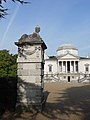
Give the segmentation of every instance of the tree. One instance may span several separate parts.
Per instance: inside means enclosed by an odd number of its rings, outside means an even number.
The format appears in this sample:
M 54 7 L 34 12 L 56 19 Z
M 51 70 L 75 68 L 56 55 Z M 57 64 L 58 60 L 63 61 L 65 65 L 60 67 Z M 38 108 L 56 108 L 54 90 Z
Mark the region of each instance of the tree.
M 15 77 L 17 74 L 17 62 L 16 64 L 17 55 L 15 54 L 16 55 L 9 54 L 9 51 L 7 50 L 0 50 L 0 77 Z
M 0 18 L 4 18 L 7 14 L 8 15 L 7 11 L 9 10 L 5 8 L 4 8 L 2 4 L 4 1 L 6 4 L 7 0 L 0 0 Z M 26 2 L 23 0 L 10 0 L 14 2 L 20 2 L 18 3 L 25 4 L 29 3 L 31 2 Z

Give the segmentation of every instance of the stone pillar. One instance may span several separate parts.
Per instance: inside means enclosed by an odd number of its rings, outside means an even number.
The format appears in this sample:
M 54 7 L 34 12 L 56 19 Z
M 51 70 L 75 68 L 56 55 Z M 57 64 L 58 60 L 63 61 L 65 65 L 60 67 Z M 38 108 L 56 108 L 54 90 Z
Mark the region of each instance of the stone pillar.
M 61 61 L 61 72 L 63 72 L 63 61 Z
M 67 60 L 66 62 L 66 74 L 67 72 Z
M 59 60 L 57 65 L 58 71 L 57 71 L 59 74 L 60 70 L 60 65 Z
M 66 72 L 66 60 L 65 62 L 65 74 Z
M 67 62 L 63 61 L 63 72 L 65 72 L 66 68 L 66 63 Z
M 44 70 L 44 50 L 47 48 L 44 42 L 40 36 L 39 34 L 40 28 L 41 27 L 37 27 L 36 26 L 35 31 L 33 34 L 27 35 L 26 34 L 22 35 L 20 39 L 16 42 L 15 43 L 18 47 L 18 60 L 17 58 L 18 69 L 17 74 L 18 72 L 18 82 L 17 84 L 18 88 L 17 94 L 18 92 L 17 105 L 18 106 L 19 106 L 24 110 L 28 111 L 31 110 L 34 105 L 36 109 L 37 107 L 37 110 L 41 110 L 44 97 L 43 94 L 43 88 L 44 80 L 43 82 Z
M 63 71 L 63 60 L 62 62 L 62 73 Z
M 72 66 L 72 70 L 74 73 L 74 61 L 71 62 L 73 62 Z
M 71 64 L 71 60 L 70 63 L 70 74 L 72 71 Z
M 62 61 L 59 61 L 59 72 L 62 72 Z
M 78 72 L 78 61 L 76 61 L 76 72 Z
M 76 71 L 76 65 L 74 60 L 74 74 Z

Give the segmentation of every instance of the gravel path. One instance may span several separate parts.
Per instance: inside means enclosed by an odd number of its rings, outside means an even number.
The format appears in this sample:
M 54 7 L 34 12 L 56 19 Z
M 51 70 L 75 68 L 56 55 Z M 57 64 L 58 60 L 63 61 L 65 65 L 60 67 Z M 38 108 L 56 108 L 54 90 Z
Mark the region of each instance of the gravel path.
M 88 85 L 81 83 L 83 84 L 75 83 L 46 83 L 45 85 L 45 89 L 48 94 L 47 103 L 46 101 L 46 106 L 45 110 L 44 115 L 46 115 L 47 119 L 46 120 L 52 119 L 52 120 L 56 119 L 54 120 L 90 120 L 90 84 L 86 84 Z
M 14 119 L 14 118 L 11 120 L 90 120 L 90 84 L 80 83 L 45 83 L 45 87 L 44 89 L 47 100 L 46 101 L 46 105 L 43 112 L 41 113 L 24 113 Z

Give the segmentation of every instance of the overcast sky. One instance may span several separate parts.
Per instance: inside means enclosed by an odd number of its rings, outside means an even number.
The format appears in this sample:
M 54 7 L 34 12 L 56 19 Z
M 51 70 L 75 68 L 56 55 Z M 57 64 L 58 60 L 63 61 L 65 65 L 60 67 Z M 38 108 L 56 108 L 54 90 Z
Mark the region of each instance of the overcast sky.
M 34 29 L 36 25 L 39 25 L 41 27 L 41 31 L 40 34 L 42 38 L 46 44 L 48 48 L 47 47 L 46 53 L 49 55 L 55 55 L 56 53 L 57 48 L 62 44 L 68 44 L 66 43 L 72 44 L 78 48 L 80 57 L 81 56 L 86 56 L 89 52 L 90 54 L 90 0 L 31 0 L 31 4 L 23 5 L 15 3 L 17 4 L 15 4 L 9 0 L 7 0 L 8 2 L 4 5 L 10 9 L 8 12 L 10 14 L 4 19 L 0 20 L 0 49 L 6 49 L 10 50 L 11 53 L 17 53 L 17 48 L 14 44 L 15 41 L 19 41 L 17 40 L 24 34 L 30 34 L 34 32 Z M 28 1 L 30 0 L 26 0 Z

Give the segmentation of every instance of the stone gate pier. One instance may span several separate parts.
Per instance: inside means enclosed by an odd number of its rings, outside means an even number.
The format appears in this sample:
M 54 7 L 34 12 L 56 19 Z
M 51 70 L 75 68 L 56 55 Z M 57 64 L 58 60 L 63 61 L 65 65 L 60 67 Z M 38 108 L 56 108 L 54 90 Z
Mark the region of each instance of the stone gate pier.
M 29 35 L 25 34 L 21 36 L 22 37 L 18 40 L 19 41 L 14 44 L 18 46 L 18 56 L 17 60 L 18 68 L 17 72 L 18 76 L 17 91 L 18 96 L 17 99 L 17 106 L 22 106 L 20 107 L 24 110 L 31 110 L 33 106 L 38 110 L 40 110 L 42 109 L 43 99 L 44 101 L 43 91 L 44 83 L 43 79 L 44 73 L 44 51 L 47 47 L 43 40 L 42 39 L 39 34 L 40 30 L 40 27 L 38 26 L 35 27 L 35 32 Z

